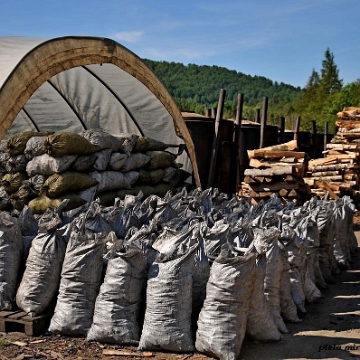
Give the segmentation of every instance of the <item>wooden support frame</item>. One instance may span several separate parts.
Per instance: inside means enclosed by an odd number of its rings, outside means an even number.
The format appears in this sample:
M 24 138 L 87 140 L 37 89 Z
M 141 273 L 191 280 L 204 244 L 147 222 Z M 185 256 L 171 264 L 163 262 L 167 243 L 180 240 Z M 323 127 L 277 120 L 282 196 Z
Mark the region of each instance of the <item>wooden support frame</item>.
M 146 86 L 158 99 L 162 103 L 173 119 L 176 134 L 183 139 L 186 145 L 192 165 L 194 180 L 197 187 L 201 187 L 195 153 L 195 147 L 188 129 L 179 109 L 168 91 L 152 70 L 136 55 L 126 48 L 113 40 L 107 38 L 76 36 L 66 36 L 45 41 L 28 52 L 16 66 L 0 89 L 0 139 L 2 139 L 16 117 L 31 96 L 42 84 L 53 76 L 63 71 L 76 67 L 94 64 L 111 63 L 128 73 Z

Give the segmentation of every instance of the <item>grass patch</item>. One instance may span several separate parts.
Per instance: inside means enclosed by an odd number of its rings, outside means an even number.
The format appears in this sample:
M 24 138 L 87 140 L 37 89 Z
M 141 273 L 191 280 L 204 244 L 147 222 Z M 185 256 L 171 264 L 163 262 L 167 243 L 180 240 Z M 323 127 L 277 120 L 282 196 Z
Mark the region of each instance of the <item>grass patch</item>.
M 8 344 L 8 343 L 5 339 L 1 338 L 0 339 L 0 347 L 7 346 Z

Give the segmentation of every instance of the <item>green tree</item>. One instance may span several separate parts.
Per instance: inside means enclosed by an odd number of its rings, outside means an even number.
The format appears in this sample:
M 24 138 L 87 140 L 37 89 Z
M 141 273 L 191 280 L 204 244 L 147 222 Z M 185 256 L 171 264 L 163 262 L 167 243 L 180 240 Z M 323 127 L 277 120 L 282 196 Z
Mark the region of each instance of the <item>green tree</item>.
M 337 92 L 337 96 L 335 100 L 335 105 L 339 110 L 337 111 L 341 111 L 344 107 L 351 106 L 353 106 L 360 107 L 360 79 L 359 79 L 354 82 L 351 82 L 344 86 L 338 94 Z
M 335 106 L 336 99 L 338 99 L 342 88 L 342 81 L 339 77 L 339 71 L 335 62 L 333 54 L 328 47 L 325 52 L 320 75 L 314 68 L 312 71 L 304 90 L 303 94 L 297 102 L 296 105 L 296 109 L 302 118 L 301 128 L 304 130 L 310 130 L 311 126 L 311 120 L 315 120 L 319 131 L 323 131 L 325 122 L 328 122 L 330 131 L 333 130 L 337 112 L 342 110 Z
M 302 112 L 306 112 L 308 110 L 309 104 L 313 103 L 318 95 L 319 95 L 321 80 L 319 73 L 313 68 L 312 72 L 305 87 L 303 94 L 300 98 L 297 105 L 298 110 L 302 113 Z
M 335 65 L 334 57 L 333 53 L 331 53 L 328 47 L 325 52 L 325 58 L 322 62 L 321 77 L 321 85 L 325 94 L 332 94 L 340 91 L 342 87 L 343 80 L 339 78 L 339 71 L 336 64 Z

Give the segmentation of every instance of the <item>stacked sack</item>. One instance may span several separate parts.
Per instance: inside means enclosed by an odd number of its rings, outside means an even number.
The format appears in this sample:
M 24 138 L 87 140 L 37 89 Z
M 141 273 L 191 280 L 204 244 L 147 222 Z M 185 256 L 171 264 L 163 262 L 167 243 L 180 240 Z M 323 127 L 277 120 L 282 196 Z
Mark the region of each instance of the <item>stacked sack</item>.
M 0 311 L 13 309 L 15 298 L 17 306 L 32 316 L 48 311 L 52 313 L 49 331 L 55 334 L 86 337 L 88 341 L 96 341 L 121 345 L 137 345 L 139 350 L 160 350 L 176 352 L 191 352 L 196 350 L 216 358 L 229 360 L 238 358 L 245 336 L 257 341 L 278 341 L 287 330 L 285 322 L 300 322 L 298 315 L 305 315 L 307 304 L 317 300 L 321 295 L 319 288 L 330 285 L 333 279 L 327 277 L 327 273 L 336 274 L 333 261 L 345 269 L 356 251 L 355 237 L 352 225 L 352 201 L 345 197 L 340 201 L 312 199 L 299 208 L 292 202 L 282 206 L 280 198 L 274 196 L 268 201 L 253 205 L 246 199 L 230 198 L 214 189 L 186 191 L 185 187 L 175 195 L 168 191 L 164 197 L 154 195 L 144 198 L 142 193 L 127 196 L 122 200 L 117 198 L 111 206 L 102 206 L 97 199 L 87 207 L 65 212 L 69 200 L 64 200 L 57 209 L 50 208 L 35 221 L 28 206 L 24 207 L 20 217 L 16 218 L 5 211 L 0 212 Z M 22 275 L 19 269 L 24 258 L 27 258 L 26 268 Z M 26 256 L 26 246 L 30 241 L 30 250 Z
M 99 196 L 101 205 L 111 205 L 116 197 L 124 198 L 126 194 L 136 194 L 141 190 L 144 196 L 154 194 L 162 196 L 169 190 L 174 192 L 178 186 L 184 187 L 184 182 L 191 174 L 181 168 L 181 164 L 175 162 L 177 155 L 165 150 L 172 145 L 134 134 L 121 134 L 115 136 L 101 130 L 86 130 L 79 134 L 67 132 L 52 133 L 48 132 L 35 132 L 29 131 L 10 136 L 7 141 L 2 141 L 0 156 L 0 171 L 1 175 L 0 198 L 0 210 L 13 209 L 21 211 L 27 203 L 34 214 L 40 214 L 50 207 L 58 207 L 64 199 L 69 199 L 66 210 L 77 208 Z

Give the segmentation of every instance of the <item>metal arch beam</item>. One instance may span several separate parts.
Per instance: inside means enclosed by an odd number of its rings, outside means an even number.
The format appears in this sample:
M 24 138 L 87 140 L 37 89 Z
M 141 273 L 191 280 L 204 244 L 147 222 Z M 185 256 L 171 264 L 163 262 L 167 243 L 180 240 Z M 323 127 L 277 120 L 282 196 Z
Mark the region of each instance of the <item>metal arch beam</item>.
M 15 118 L 31 96 L 43 83 L 58 73 L 79 66 L 104 63 L 111 63 L 117 66 L 144 84 L 161 102 L 172 117 L 176 134 L 183 139 L 187 147 L 192 166 L 195 183 L 197 187 L 201 187 L 195 152 L 195 147 L 188 129 L 177 105 L 164 85 L 151 70 L 139 57 L 123 46 L 111 39 L 94 37 L 69 36 L 52 39 L 41 43 L 25 54 L 22 59 L 12 71 L 3 84 L 0 90 L 0 139 L 2 139 Z
M 88 72 L 94 77 L 111 93 L 118 101 L 124 108 L 133 121 L 139 131 L 142 136 L 144 136 L 144 134 L 142 130 L 131 112 L 126 105 L 117 95 L 107 84 L 92 71 L 86 66 L 81 67 Z
M 26 110 L 25 105 L 22 109 L 30 121 L 34 126 L 36 130 L 36 131 L 40 132 L 40 130 L 33 119 L 30 115 L 28 111 Z
M 83 121 L 74 107 L 68 100 L 59 90 L 53 83 L 50 78 L 47 81 L 52 87 L 61 97 L 67 104 L 74 113 L 75 115 L 78 119 L 82 125 L 84 129 L 84 130 L 88 130 L 87 129 L 85 122 Z

